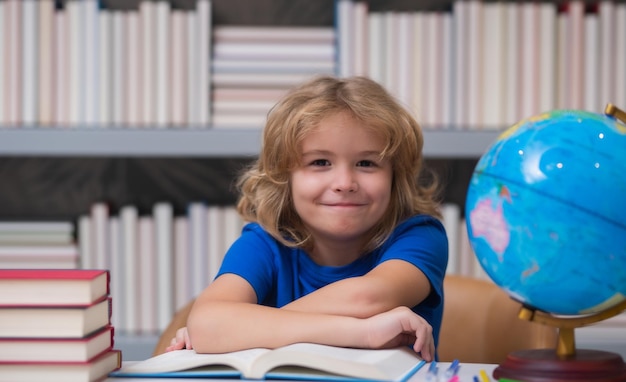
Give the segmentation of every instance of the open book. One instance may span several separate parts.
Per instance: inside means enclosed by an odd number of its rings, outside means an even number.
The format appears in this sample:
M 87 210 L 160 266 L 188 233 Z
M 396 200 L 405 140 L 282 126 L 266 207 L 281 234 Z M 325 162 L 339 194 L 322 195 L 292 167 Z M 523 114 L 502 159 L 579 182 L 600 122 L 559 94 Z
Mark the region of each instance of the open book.
M 228 378 L 264 379 L 319 380 L 350 380 L 405 381 L 418 371 L 425 363 L 414 351 L 407 347 L 380 350 L 345 348 L 306 343 L 298 343 L 272 350 L 259 348 L 220 354 L 199 354 L 192 350 L 183 350 L 168 352 L 137 363 L 125 365 L 119 370 L 111 374 L 112 377 L 205 377 Z

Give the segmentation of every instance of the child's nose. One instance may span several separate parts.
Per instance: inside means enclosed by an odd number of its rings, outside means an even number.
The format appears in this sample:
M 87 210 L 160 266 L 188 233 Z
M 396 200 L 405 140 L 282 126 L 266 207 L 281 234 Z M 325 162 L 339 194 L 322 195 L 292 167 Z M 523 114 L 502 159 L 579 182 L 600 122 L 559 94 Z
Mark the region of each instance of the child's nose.
M 358 189 L 358 184 L 355 176 L 352 171 L 348 170 L 337 170 L 336 176 L 334 182 L 335 182 L 333 188 L 336 192 L 356 192 Z

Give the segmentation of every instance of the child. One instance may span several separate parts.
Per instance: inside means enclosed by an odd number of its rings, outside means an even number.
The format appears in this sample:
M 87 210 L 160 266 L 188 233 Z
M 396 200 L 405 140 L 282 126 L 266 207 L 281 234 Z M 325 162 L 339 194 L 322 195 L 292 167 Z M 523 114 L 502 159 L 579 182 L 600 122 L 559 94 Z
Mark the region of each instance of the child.
M 270 111 L 264 132 L 262 149 L 258 159 L 239 180 L 240 197 L 238 211 L 249 223 L 226 254 L 217 277 L 197 298 L 189 315 L 186 328 L 179 329 L 168 350 L 194 347 L 197 352 L 225 352 L 256 347 L 273 348 L 296 342 L 312 342 L 345 347 L 376 348 L 410 345 L 427 361 L 434 360 L 443 307 L 443 281 L 448 259 L 448 242 L 442 225 L 436 218 L 438 211 L 434 196 L 436 188 L 435 179 L 428 186 L 421 182 L 423 136 L 418 123 L 380 85 L 364 77 L 345 78 L 319 77 L 292 90 Z

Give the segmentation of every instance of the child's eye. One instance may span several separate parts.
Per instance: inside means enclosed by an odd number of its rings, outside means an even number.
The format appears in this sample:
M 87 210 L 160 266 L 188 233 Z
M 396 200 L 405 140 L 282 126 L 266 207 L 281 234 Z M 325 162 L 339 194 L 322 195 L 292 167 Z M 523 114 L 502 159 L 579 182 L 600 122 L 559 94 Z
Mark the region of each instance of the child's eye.
M 372 161 L 368 160 L 361 160 L 363 161 L 359 161 L 357 164 L 358 167 L 375 167 L 376 165 L 376 163 Z
M 311 161 L 310 165 L 315 166 L 326 166 L 330 165 L 330 162 L 328 160 L 324 159 L 317 159 L 312 161 Z

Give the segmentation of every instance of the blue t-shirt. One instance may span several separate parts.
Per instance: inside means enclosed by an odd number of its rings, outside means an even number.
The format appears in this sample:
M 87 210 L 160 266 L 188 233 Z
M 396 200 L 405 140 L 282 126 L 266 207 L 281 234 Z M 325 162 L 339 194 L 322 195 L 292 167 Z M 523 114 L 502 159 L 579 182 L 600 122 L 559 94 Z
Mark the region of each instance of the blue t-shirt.
M 448 260 L 448 241 L 443 225 L 433 217 L 425 215 L 416 215 L 399 224 L 385 243 L 374 251 L 345 266 L 319 266 L 302 250 L 285 246 L 273 238 L 257 222 L 245 225 L 241 236 L 235 241 L 226 254 L 217 276 L 227 273 L 237 274 L 248 281 L 254 289 L 260 304 L 275 307 L 281 307 L 293 301 L 333 282 L 350 277 L 362 276 L 384 261 L 392 259 L 404 260 L 416 266 L 424 273 L 431 283 L 431 294 L 421 303 L 411 309 L 425 319 L 432 325 L 435 343 L 437 346 L 443 311 L 443 282 Z

